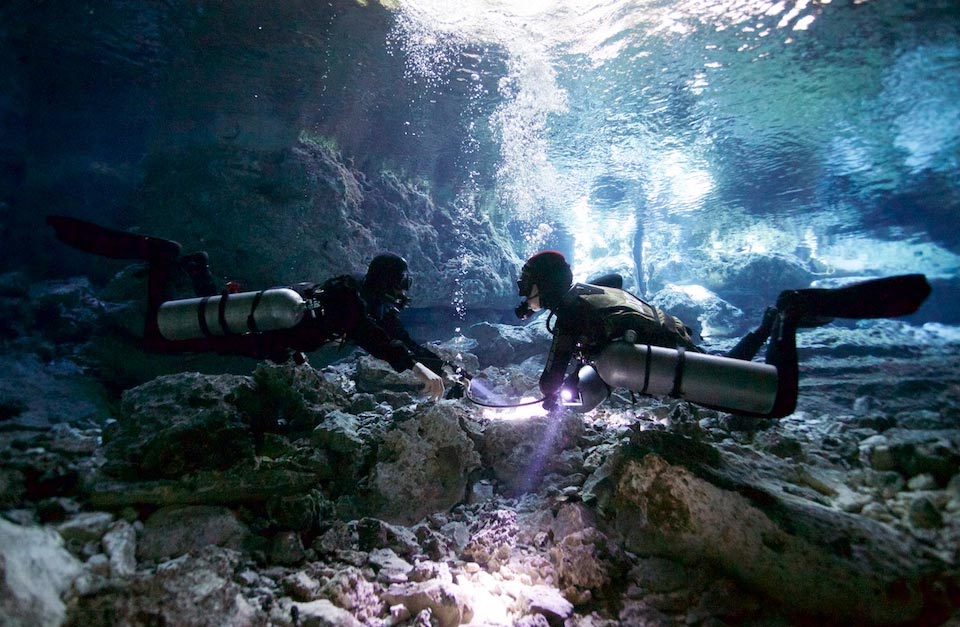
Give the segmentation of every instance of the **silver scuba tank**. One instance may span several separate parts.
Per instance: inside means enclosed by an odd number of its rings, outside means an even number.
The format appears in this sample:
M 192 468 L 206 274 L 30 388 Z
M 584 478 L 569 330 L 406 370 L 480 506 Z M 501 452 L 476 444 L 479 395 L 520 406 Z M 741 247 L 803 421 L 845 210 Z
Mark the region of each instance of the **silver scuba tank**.
M 602 351 L 593 364 L 598 374 L 610 387 L 620 387 L 655 396 L 673 396 L 715 408 L 759 414 L 768 414 L 773 408 L 777 393 L 778 375 L 776 368 L 772 365 L 688 351 L 624 342 L 614 342 Z
M 266 290 L 169 301 L 162 304 L 157 312 L 160 334 L 167 340 L 184 340 L 215 336 L 235 335 L 261 331 L 269 331 L 292 328 L 303 319 L 306 309 L 305 300 L 295 291 L 288 288 L 274 288 Z

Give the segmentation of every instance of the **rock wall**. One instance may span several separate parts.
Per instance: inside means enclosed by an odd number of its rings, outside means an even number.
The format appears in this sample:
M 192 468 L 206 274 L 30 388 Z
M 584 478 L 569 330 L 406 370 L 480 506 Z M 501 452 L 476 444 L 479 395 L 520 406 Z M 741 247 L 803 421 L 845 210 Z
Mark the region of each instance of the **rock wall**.
M 90 10 L 20 1 L 3 10 L 12 25 L 0 35 L 0 58 L 16 59 L 5 79 L 11 96 L 0 101 L 3 175 L 0 199 L 0 262 L 46 277 L 81 271 L 102 283 L 117 266 L 64 248 L 54 241 L 41 220 L 47 213 L 61 213 L 179 240 L 189 249 L 208 249 L 221 274 L 254 285 L 321 279 L 336 273 L 361 271 L 375 252 L 388 249 L 407 256 L 420 280 L 415 294 L 419 307 L 506 303 L 516 262 L 512 243 L 482 217 L 497 153 L 489 138 L 476 138 L 468 158 L 462 152 L 463 130 L 488 114 L 493 100 L 467 107 L 468 94 L 457 94 L 456 82 L 423 83 L 406 78 L 406 58 L 391 40 L 393 12 L 379 3 L 296 1 L 275 7 L 256 2 L 174 2 L 155 5 L 113 0 Z M 453 204 L 465 189 L 473 200 Z

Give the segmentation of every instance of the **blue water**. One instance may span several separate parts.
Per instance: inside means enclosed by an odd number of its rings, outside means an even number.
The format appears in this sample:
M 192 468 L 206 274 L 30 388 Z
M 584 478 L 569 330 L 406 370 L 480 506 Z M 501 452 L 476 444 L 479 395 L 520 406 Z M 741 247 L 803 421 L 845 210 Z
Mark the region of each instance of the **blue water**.
M 599 270 L 622 269 L 633 287 L 650 292 L 666 283 L 697 284 L 697 277 L 683 274 L 684 262 L 773 252 L 801 262 L 823 277 L 923 272 L 934 279 L 956 280 L 960 270 L 960 6 L 955 1 L 795 2 L 692 0 L 678 2 L 474 0 L 454 5 L 442 0 L 404 0 L 391 41 L 397 54 L 405 54 L 408 78 L 436 86 L 457 85 L 469 96 L 463 115 L 476 137 L 494 136 L 501 154 L 495 182 L 498 206 L 520 224 L 530 252 L 548 243 L 566 242 L 579 279 Z

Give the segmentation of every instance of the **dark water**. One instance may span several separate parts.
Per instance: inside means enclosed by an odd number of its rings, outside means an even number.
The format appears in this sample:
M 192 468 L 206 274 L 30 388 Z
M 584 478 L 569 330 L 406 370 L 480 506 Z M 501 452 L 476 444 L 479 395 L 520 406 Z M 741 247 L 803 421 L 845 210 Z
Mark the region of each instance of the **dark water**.
M 498 141 L 501 160 L 496 180 L 500 202 L 526 221 L 526 234 L 532 249 L 556 234 L 542 224 L 558 219 L 569 233 L 579 276 L 609 267 L 630 267 L 638 248 L 649 265 L 680 261 L 694 249 L 706 257 L 773 251 L 806 260 L 824 276 L 914 271 L 954 279 L 960 269 L 960 7 L 954 2 L 795 2 L 736 1 L 628 2 L 614 0 L 551 2 L 470 2 L 455 9 L 441 0 L 404 1 L 393 43 L 406 56 L 409 79 L 477 85 L 465 109 L 496 99 L 495 112 L 484 121 Z M 483 46 L 508 70 L 491 90 L 484 85 Z M 470 45 L 481 53 L 468 56 L 458 54 Z

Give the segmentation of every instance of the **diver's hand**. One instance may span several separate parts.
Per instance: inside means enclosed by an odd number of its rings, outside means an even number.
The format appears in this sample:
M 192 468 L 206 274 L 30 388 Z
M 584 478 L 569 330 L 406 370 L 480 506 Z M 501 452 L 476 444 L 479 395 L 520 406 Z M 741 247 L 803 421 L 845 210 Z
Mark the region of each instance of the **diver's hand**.
M 547 394 L 544 399 L 542 404 L 543 408 L 549 412 L 551 412 L 558 408 L 560 404 L 560 400 L 559 393 L 555 393 L 553 394 Z
M 414 373 L 424 384 L 423 392 L 432 400 L 437 401 L 443 397 L 444 391 L 444 384 L 442 378 L 420 362 L 416 362 L 412 369 Z

